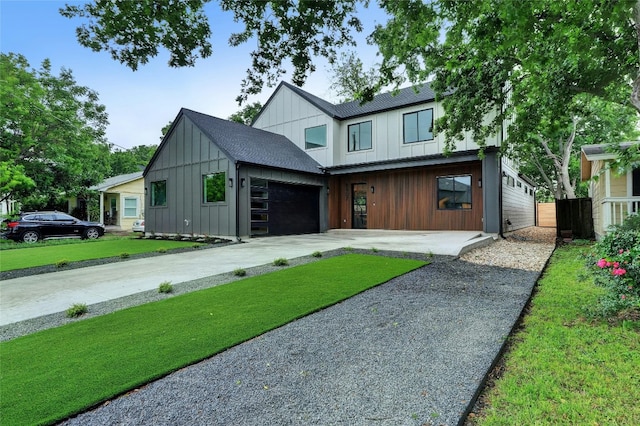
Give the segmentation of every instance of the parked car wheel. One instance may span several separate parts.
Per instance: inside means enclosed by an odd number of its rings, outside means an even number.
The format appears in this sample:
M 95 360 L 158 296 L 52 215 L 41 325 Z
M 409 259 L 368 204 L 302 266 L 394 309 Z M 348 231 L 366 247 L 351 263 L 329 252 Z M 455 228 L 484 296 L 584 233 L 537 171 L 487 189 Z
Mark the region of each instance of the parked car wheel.
M 23 233 L 22 237 L 22 241 L 26 243 L 35 243 L 40 239 L 40 235 L 35 231 L 27 231 Z
M 96 228 L 90 227 L 92 228 L 89 228 L 85 231 L 84 238 L 89 239 L 96 239 L 100 237 L 100 233 L 98 229 Z

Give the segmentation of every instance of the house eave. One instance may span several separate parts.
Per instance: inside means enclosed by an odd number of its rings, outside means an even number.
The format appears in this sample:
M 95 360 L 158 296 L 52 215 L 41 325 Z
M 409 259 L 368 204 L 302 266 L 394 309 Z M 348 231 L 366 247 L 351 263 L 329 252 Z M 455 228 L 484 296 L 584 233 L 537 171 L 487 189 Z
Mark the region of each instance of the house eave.
M 373 162 L 344 165 L 335 166 L 325 168 L 330 175 L 343 175 L 355 173 L 372 172 L 397 169 L 450 164 L 473 161 L 480 161 L 479 155 L 479 150 L 471 150 L 467 151 L 457 152 L 447 156 L 443 154 L 438 154 L 416 157 L 409 157 Z M 498 152 L 498 147 L 487 147 L 484 152 Z

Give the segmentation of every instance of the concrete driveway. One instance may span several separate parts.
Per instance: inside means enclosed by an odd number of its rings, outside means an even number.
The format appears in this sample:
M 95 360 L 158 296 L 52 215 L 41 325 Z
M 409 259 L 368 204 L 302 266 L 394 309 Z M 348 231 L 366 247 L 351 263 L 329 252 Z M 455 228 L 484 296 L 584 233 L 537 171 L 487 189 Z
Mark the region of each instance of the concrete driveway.
M 274 259 L 283 257 L 289 259 L 306 256 L 316 251 L 327 251 L 345 247 L 412 252 L 457 256 L 475 247 L 492 243 L 494 236 L 470 231 L 393 231 L 371 230 L 332 230 L 327 233 L 250 239 L 243 243 L 190 252 L 139 259 L 7 280 L 0 282 L 0 326 L 63 311 L 74 303 L 84 303 L 89 305 L 149 290 L 157 289 L 160 283 L 167 281 L 176 284 L 209 276 L 230 272 L 238 268 L 247 268 L 271 263 Z

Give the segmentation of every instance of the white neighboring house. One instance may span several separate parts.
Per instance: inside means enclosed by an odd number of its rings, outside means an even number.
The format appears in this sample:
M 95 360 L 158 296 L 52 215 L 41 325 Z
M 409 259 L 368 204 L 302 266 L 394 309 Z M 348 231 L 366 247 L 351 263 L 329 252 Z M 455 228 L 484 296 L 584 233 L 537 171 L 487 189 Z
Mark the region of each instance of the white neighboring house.
M 100 217 L 99 222 L 103 223 L 108 226 L 113 226 L 117 229 L 126 230 L 131 230 L 134 222 L 144 217 L 144 180 L 141 172 L 133 173 L 115 176 L 107 179 L 99 184 L 88 188 L 99 192 Z
M 618 174 L 610 169 L 609 164 L 617 157 L 616 153 L 608 151 L 606 144 L 598 144 L 594 145 L 586 145 L 581 148 L 581 181 L 589 181 L 589 195 L 592 200 L 592 208 L 595 234 L 598 240 L 605 235 L 609 226 L 621 224 L 628 215 L 640 213 L 640 167 L 630 170 L 623 174 Z M 620 144 L 623 149 L 640 143 L 639 141 Z

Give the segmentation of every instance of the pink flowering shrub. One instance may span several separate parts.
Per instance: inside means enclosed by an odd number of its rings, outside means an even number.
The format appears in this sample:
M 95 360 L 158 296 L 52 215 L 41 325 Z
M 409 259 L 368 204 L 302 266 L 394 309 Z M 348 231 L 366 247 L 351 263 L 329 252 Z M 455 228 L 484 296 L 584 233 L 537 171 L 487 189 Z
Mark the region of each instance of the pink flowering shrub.
M 640 229 L 636 229 L 638 220 L 633 219 L 634 226 L 625 225 L 613 229 L 600 241 L 593 246 L 593 252 L 587 258 L 588 265 L 593 273 L 594 282 L 605 289 L 606 293 L 599 301 L 599 305 L 596 310 L 601 316 L 610 317 L 623 310 L 632 309 L 640 309 Z

